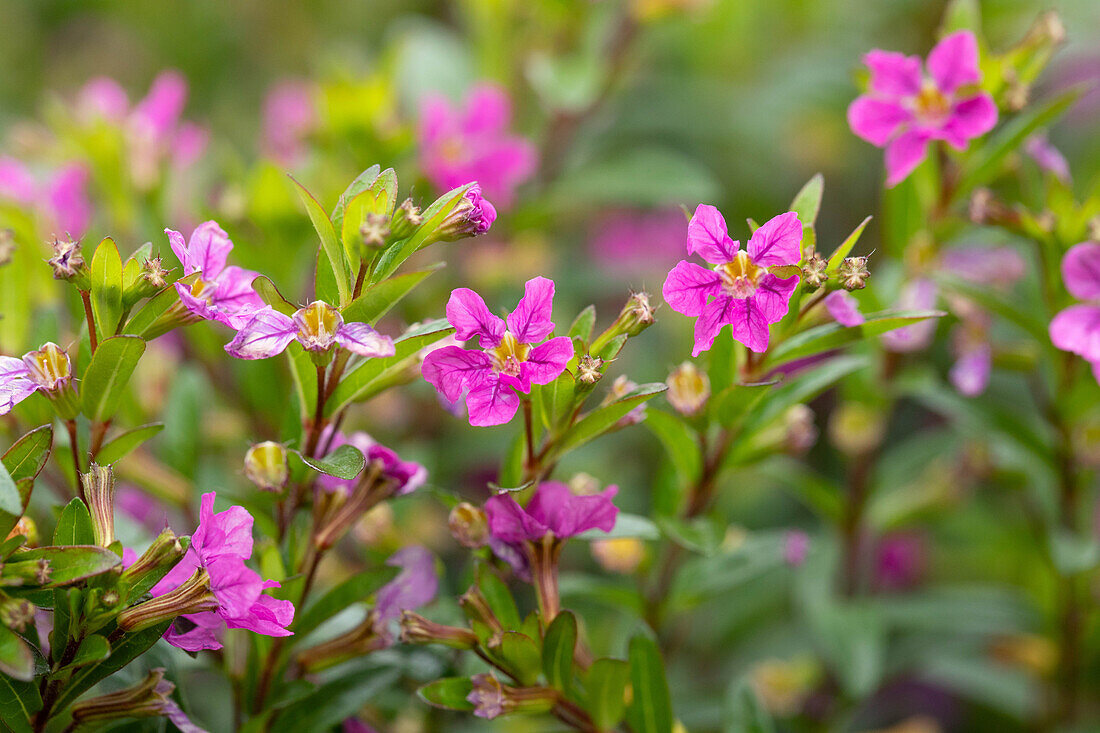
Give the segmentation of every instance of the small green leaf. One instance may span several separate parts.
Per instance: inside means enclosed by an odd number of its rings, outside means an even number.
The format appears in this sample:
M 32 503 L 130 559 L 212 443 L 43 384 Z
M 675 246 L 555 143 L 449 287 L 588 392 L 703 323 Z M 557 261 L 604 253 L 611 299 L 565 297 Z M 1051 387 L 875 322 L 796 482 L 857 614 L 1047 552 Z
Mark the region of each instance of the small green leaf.
M 361 295 L 344 308 L 341 314 L 346 322 L 363 322 L 373 325 L 395 305 L 424 280 L 442 266 L 441 262 L 428 269 L 404 274 L 383 281 L 366 288 Z
M 571 325 L 567 333 L 570 338 L 578 338 L 586 345 L 590 343 L 592 338 L 592 333 L 596 318 L 596 310 L 594 305 L 589 305 L 580 312 Z
M 648 383 L 640 386 L 612 402 L 594 409 L 569 429 L 555 445 L 555 456 L 559 456 L 592 440 L 615 427 L 616 423 L 632 410 L 658 394 L 668 390 L 664 383 Z
M 89 510 L 81 499 L 75 497 L 63 508 L 54 532 L 53 543 L 57 546 L 90 545 L 95 543 L 95 536 Z
M 53 425 L 43 425 L 30 431 L 18 439 L 2 456 L 2 461 L 12 480 L 17 482 L 24 479 L 35 479 L 44 466 L 50 455 L 53 437 Z
M 84 414 L 92 421 L 102 422 L 111 418 L 116 412 L 130 378 L 146 348 L 146 342 L 137 336 L 115 336 L 100 343 L 85 372 L 81 387 Z
M 789 211 L 794 211 L 805 228 L 814 228 L 821 205 L 823 195 L 824 181 L 822 174 L 817 173 L 805 184 L 792 201 Z
M 594 541 L 609 539 L 621 539 L 628 538 L 632 539 L 655 540 L 661 539 L 661 533 L 656 524 L 648 518 L 640 515 L 620 512 L 617 516 L 614 528 L 609 532 L 605 532 L 599 528 L 588 530 L 576 536 L 577 540 Z
M 350 298 L 350 289 L 348 269 L 345 254 L 332 223 L 321 204 L 296 180 L 291 176 L 321 242 L 322 249 L 327 257 L 328 265 L 334 278 L 338 295 L 339 305 L 345 305 Z M 319 269 L 318 276 L 319 281 L 321 276 Z
M 371 276 L 371 282 L 376 283 L 390 276 L 400 265 L 417 251 L 433 242 L 430 238 L 462 199 L 471 184 L 467 184 L 443 195 L 424 211 L 422 223 L 408 239 L 397 242 L 385 251 L 379 259 Z
M 22 637 L 7 627 L 0 624 L 0 672 L 20 681 L 28 682 L 34 679 L 34 660 L 32 651 Z
M 713 555 L 718 549 L 724 537 L 725 527 L 706 516 L 700 516 L 689 520 L 676 517 L 659 517 L 655 520 L 662 533 L 677 544 L 691 551 L 706 555 Z
M 871 221 L 872 217 L 868 215 L 828 258 L 826 271 L 829 273 L 835 272 L 843 261 L 850 253 L 860 238 L 868 223 Z
M 521 624 L 521 619 L 514 599 L 506 584 L 485 566 L 479 566 L 477 584 L 489 607 L 505 629 L 518 629 Z
M 18 513 L 11 513 L 0 511 L 0 536 L 6 536 L 16 525 L 28 506 L 34 483 L 34 479 L 30 478 L 26 478 L 15 481 L 15 487 L 20 499 L 20 507 Z M 4 473 L 4 469 L 0 465 L 0 474 Z M 4 480 L 0 478 L 0 484 Z
M 376 665 L 361 665 L 349 673 L 327 678 L 324 683 L 305 696 L 282 709 L 277 715 L 269 729 L 273 731 L 321 731 L 330 730 L 390 689 L 402 674 L 398 668 L 380 668 Z
M 542 650 L 542 668 L 549 685 L 568 694 L 572 687 L 575 649 L 577 637 L 577 624 L 575 616 L 569 611 L 561 611 L 546 630 Z
M 117 247 L 111 238 L 105 238 L 99 244 L 94 254 L 90 270 L 90 294 L 95 323 L 100 337 L 106 337 L 114 334 L 118 326 L 122 313 L 123 284 L 122 279 L 122 263 Z
M 669 690 L 659 649 L 654 641 L 646 636 L 639 635 L 632 638 L 629 647 L 630 674 L 633 692 L 633 697 L 627 712 L 628 719 L 635 733 L 671 733 L 673 720 Z
M 473 711 L 476 707 L 466 699 L 473 692 L 473 685 L 470 679 L 463 677 L 453 677 L 440 679 L 419 688 L 417 693 L 424 701 L 433 706 L 445 709 L 459 711 Z
M 111 654 L 103 661 L 82 667 L 74 672 L 57 701 L 53 711 L 59 713 L 97 683 L 126 666 L 153 646 L 160 639 L 171 622 L 164 623 L 138 632 L 126 634 L 112 645 Z
M 267 276 L 260 276 L 253 279 L 252 286 L 255 291 L 267 305 L 271 306 L 276 311 L 285 315 L 292 315 L 299 309 L 284 298 L 275 284 Z
M 332 220 L 335 227 L 341 226 L 344 216 L 344 211 L 347 203 L 360 193 L 368 189 L 379 175 L 381 171 L 380 165 L 376 164 L 371 166 L 358 175 L 349 185 L 341 195 L 333 209 Z
M 22 514 L 23 510 L 23 502 L 16 485 L 8 471 L 4 463 L 0 463 L 0 512 L 18 516 Z
M 16 564 L 14 560 L 21 562 L 36 562 L 42 559 L 48 560 L 50 567 L 50 580 L 41 588 L 55 588 L 75 583 L 121 567 L 121 558 L 109 549 L 95 546 L 65 546 L 37 548 L 17 553 L 5 567 Z
M 630 677 L 631 669 L 629 663 L 619 660 L 602 658 L 595 661 L 588 671 L 586 687 L 586 709 L 592 717 L 594 723 L 599 730 L 614 730 L 622 719 L 626 708 L 625 695 L 627 682 Z
M 520 685 L 530 686 L 537 682 L 541 669 L 541 657 L 539 647 L 531 637 L 516 631 L 505 631 L 500 638 L 499 654 L 513 672 Z
M 74 668 L 84 666 L 102 661 L 110 655 L 111 648 L 106 638 L 97 634 L 92 634 L 82 640 L 69 667 Z
M 142 444 L 159 434 L 164 428 L 164 423 L 153 423 L 125 431 L 105 444 L 96 457 L 96 461 L 101 465 L 111 464 L 123 458 Z
M 36 711 L 41 710 L 42 702 L 37 685 L 31 682 L 17 680 L 4 674 L 0 674 L 0 720 L 15 733 L 33 733 L 30 721 Z
M 355 262 L 359 259 L 359 244 L 361 240 L 360 230 L 368 213 L 390 217 L 396 204 L 397 192 L 397 178 L 393 169 L 387 169 L 376 177 L 367 188 L 348 199 L 340 198 L 345 204 L 341 220 L 337 218 L 335 208 L 333 218 L 334 227 L 340 230 L 344 247 L 350 261 Z
M 363 471 L 365 464 L 364 456 L 360 450 L 349 444 L 345 444 L 338 447 L 323 458 L 311 458 L 294 451 L 304 463 L 317 472 L 344 480 L 351 480 L 355 478 Z
M 681 486 L 692 485 L 702 473 L 702 456 L 697 433 L 686 422 L 676 415 L 656 409 L 651 406 L 647 408 L 647 416 L 643 424 L 655 435 L 664 447 L 675 470 Z

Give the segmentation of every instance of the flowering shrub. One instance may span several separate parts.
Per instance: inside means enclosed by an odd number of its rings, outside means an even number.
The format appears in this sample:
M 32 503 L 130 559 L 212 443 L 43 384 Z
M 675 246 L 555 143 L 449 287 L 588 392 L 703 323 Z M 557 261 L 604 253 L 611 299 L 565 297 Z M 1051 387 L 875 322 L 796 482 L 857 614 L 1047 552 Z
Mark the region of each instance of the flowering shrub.
M 768 118 L 766 134 L 841 177 L 836 149 L 886 148 L 860 176 L 881 197 L 836 201 L 822 174 L 738 181 L 741 171 L 717 171 L 724 131 L 698 131 L 700 146 L 680 142 L 691 96 L 729 101 L 688 63 L 728 61 L 725 24 L 740 2 L 535 3 L 461 3 L 450 9 L 469 37 L 416 21 L 380 37 L 366 72 L 331 48 L 333 72 L 272 82 L 248 154 L 202 102 L 216 80 L 159 69 L 141 101 L 93 68 L 0 143 L 0 729 L 22 732 L 111 730 L 371 731 L 375 730 L 794 731 L 1089 730 L 1098 723 L 1095 606 L 1100 550 L 1095 518 L 1100 368 L 1100 192 L 1046 134 L 1086 91 L 1034 86 L 1066 35 L 1057 16 L 1042 15 L 1014 47 L 983 31 L 977 2 L 953 0 L 923 56 L 884 50 L 833 48 L 856 78 L 821 120 Z M 668 114 L 637 116 L 638 99 L 669 97 Z M 646 65 L 687 42 L 693 49 L 668 67 Z M 707 166 L 684 151 L 714 148 Z M 832 138 L 810 151 L 811 127 Z M 201 47 L 205 34 L 170 30 Z

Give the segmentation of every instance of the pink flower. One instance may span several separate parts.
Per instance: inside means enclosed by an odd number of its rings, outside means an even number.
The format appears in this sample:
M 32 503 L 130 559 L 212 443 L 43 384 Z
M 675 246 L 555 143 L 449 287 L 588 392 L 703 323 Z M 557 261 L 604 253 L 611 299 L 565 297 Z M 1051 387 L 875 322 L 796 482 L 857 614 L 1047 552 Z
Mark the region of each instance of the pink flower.
M 27 166 L 20 161 L 9 157 L 0 157 L 0 199 L 7 199 L 21 206 L 33 207 L 44 218 L 46 227 L 58 233 L 66 232 L 78 239 L 85 231 L 93 212 L 87 189 L 89 172 L 81 163 L 70 163 L 55 171 L 41 186 Z
M 235 506 L 216 515 L 213 511 L 215 492 L 208 492 L 202 496 L 199 525 L 191 537 L 191 543 L 186 554 L 151 590 L 152 596 L 161 596 L 174 590 L 188 580 L 197 569 L 203 568 L 209 576 L 210 589 L 218 605 L 216 610 L 184 615 L 166 631 L 165 638 L 170 644 L 189 651 L 221 648 L 220 636 L 224 628 L 243 628 L 269 636 L 286 636 L 292 634 L 285 628 L 293 621 L 294 609 L 292 602 L 275 599 L 263 594 L 263 590 L 279 586 L 277 582 L 264 580 L 243 562 L 251 556 L 253 547 L 252 532 L 253 518 L 243 507 Z
M 393 481 L 397 487 L 393 495 L 404 495 L 412 492 L 424 484 L 427 478 L 427 471 L 425 467 L 415 462 L 401 460 L 393 450 L 378 443 L 366 433 L 359 431 L 347 436 L 339 432 L 332 436 L 330 425 L 322 434 L 320 444 L 327 447 L 328 452 L 346 444 L 351 445 L 362 452 L 368 465 L 376 461 L 380 464 L 383 476 Z M 318 485 L 326 491 L 341 491 L 350 495 L 358 479 L 347 481 L 331 476 L 322 474 L 318 478 Z
M 421 152 L 421 165 L 428 179 L 441 190 L 449 190 L 474 180 L 479 181 L 489 196 L 505 207 L 511 204 L 516 188 L 533 174 L 537 164 L 537 154 L 533 145 L 523 138 L 509 134 L 508 130 L 512 114 L 510 101 L 504 89 L 489 85 L 479 85 L 470 92 L 460 110 L 453 107 L 446 98 L 435 94 L 426 98 L 422 106 L 419 125 L 419 140 Z
M 593 257 L 610 271 L 635 275 L 644 275 L 671 265 L 677 257 L 680 242 L 684 241 L 688 224 L 679 208 L 649 211 L 619 210 L 601 216 L 594 227 L 591 238 L 591 250 Z
M 798 284 L 798 276 L 782 277 L 772 272 L 770 268 L 799 264 L 801 256 L 802 225 L 796 213 L 790 212 L 772 218 L 753 233 L 744 252 L 740 250 L 740 243 L 729 238 L 724 218 L 714 206 L 700 204 L 688 227 L 687 249 L 689 254 L 695 253 L 716 267 L 709 269 L 685 260 L 678 263 L 669 273 L 663 288 L 664 299 L 675 311 L 696 318 L 693 357 L 709 349 L 724 325 L 732 325 L 734 338 L 755 352 L 765 352 L 769 341 L 769 325 L 778 322 L 787 314 L 790 298 Z
M 188 94 L 188 85 L 183 75 L 173 69 L 161 73 L 154 79 L 146 96 L 132 110 L 128 122 L 134 135 L 139 138 L 150 140 L 158 144 L 167 144 L 174 133 L 185 106 Z
M 615 526 L 618 510 L 612 502 L 619 489 L 612 484 L 596 495 L 574 495 L 567 485 L 556 482 L 544 482 L 539 484 L 526 507 L 521 507 L 509 493 L 492 496 L 485 504 L 491 534 L 494 538 L 512 546 L 520 545 L 527 541 L 537 542 L 549 533 L 558 539 L 565 539 L 593 529 L 610 532 Z
M 184 276 L 199 272 L 199 278 L 190 287 L 177 283 L 175 287 L 185 308 L 199 318 L 218 321 L 235 329 L 243 328 L 256 312 L 267 307 L 251 285 L 258 273 L 235 266 L 227 266 L 227 258 L 233 247 L 233 243 L 217 223 L 211 220 L 199 225 L 186 243 L 178 231 L 165 229 L 173 251 L 184 267 Z
M 54 343 L 48 341 L 39 350 L 28 352 L 21 358 L 0 355 L 0 415 L 5 415 L 16 405 L 36 392 L 55 394 L 71 383 L 72 375 L 71 364 L 67 353 Z
M 928 346 L 934 335 L 937 323 L 937 319 L 929 318 L 914 324 L 902 327 L 882 334 L 883 345 L 888 351 L 905 353 L 922 350 Z M 896 304 L 898 310 L 928 310 L 935 306 L 937 295 L 937 288 L 934 282 L 928 279 L 918 279 L 910 282 L 904 286 Z
M 404 610 L 411 610 L 428 604 L 436 597 L 439 582 L 432 554 L 424 546 L 412 545 L 398 550 L 385 562 L 388 566 L 401 568 L 401 573 L 377 591 L 372 612 L 378 625 L 382 625 L 399 618 Z
M 237 335 L 224 349 L 230 354 L 240 359 L 258 359 L 269 358 L 283 352 L 291 341 L 297 340 L 308 352 L 327 352 L 334 348 L 342 348 L 356 355 L 367 357 L 386 357 L 395 355 L 395 346 L 391 338 L 381 334 L 365 323 L 346 323 L 336 309 L 322 301 L 316 301 L 289 316 L 267 307 L 255 312 L 245 325 L 239 328 Z
M 18 204 L 25 205 L 31 204 L 37 198 L 37 184 L 29 169 L 20 161 L 10 157 L 0 157 L 0 199 L 6 199 Z
M 456 338 L 463 341 L 478 337 L 481 350 L 466 350 L 457 346 L 449 346 L 433 351 L 424 358 L 422 375 L 445 399 L 454 402 L 465 396 L 470 425 L 487 426 L 504 424 L 512 419 L 520 403 L 518 392 L 529 394 L 532 384 L 547 385 L 561 374 L 574 353 L 572 341 L 567 337 L 557 337 L 535 346 L 553 332 L 552 309 L 555 283 L 547 278 L 537 277 L 525 283 L 525 294 L 506 321 L 492 313 L 478 294 L 466 288 L 453 290 L 447 306 L 447 319 L 456 329 Z
M 1024 147 L 1025 151 L 1039 167 L 1043 171 L 1052 174 L 1064 183 L 1068 183 L 1072 180 L 1068 163 L 1063 154 L 1049 142 L 1048 135 L 1044 132 L 1031 135 L 1025 142 Z
M 859 309 L 858 301 L 848 292 L 843 290 L 837 290 L 827 295 L 824 300 L 826 308 L 832 318 L 842 325 L 848 327 L 862 326 L 865 320 Z
M 785 533 L 784 537 L 783 556 L 784 561 L 788 566 L 795 567 L 801 566 L 805 560 L 809 550 L 810 544 L 810 538 L 804 531 L 798 530 L 792 530 Z
M 987 388 L 990 377 L 992 365 L 992 348 L 988 342 L 971 344 L 960 350 L 958 358 L 950 370 L 948 375 L 952 384 L 960 394 L 969 397 L 980 395 Z
M 317 125 L 317 115 L 314 103 L 314 88 L 306 82 L 287 80 L 278 83 L 268 94 L 264 102 L 262 136 L 262 146 L 265 153 L 283 165 L 292 165 L 303 157 L 306 151 L 304 141 Z
M 953 248 L 944 252 L 941 258 L 941 268 L 947 272 L 982 286 L 992 285 L 1003 288 L 1007 288 L 1022 278 L 1026 272 L 1026 263 L 1019 253 L 1011 246 L 982 246 L 972 245 Z
M 926 543 L 921 535 L 912 533 L 895 533 L 881 539 L 878 544 L 875 573 L 879 587 L 889 590 L 902 590 L 916 585 L 924 574 L 926 565 Z
M 1092 364 L 1094 373 L 1100 382 L 1100 242 L 1084 242 L 1071 247 L 1062 260 L 1062 275 L 1067 290 L 1074 298 L 1089 302 L 1070 306 L 1058 313 L 1051 322 L 1049 329 L 1052 342 L 1059 349 L 1080 355 Z
M 116 81 L 108 77 L 97 77 L 87 81 L 78 94 L 76 103 L 78 115 L 86 122 L 91 122 L 98 118 L 114 123 L 118 123 L 124 120 L 129 111 L 129 98 L 124 88 Z
M 965 149 L 969 140 L 985 134 L 995 126 L 998 116 L 997 108 L 991 95 L 975 87 L 982 81 L 977 43 L 970 31 L 958 31 L 943 38 L 928 55 L 925 76 L 919 57 L 878 50 L 871 51 L 863 58 L 871 73 L 870 92 L 859 97 L 848 108 L 849 125 L 855 134 L 876 146 L 886 148 L 887 186 L 893 186 L 905 179 L 924 158 L 931 140 L 944 140 L 958 151 Z

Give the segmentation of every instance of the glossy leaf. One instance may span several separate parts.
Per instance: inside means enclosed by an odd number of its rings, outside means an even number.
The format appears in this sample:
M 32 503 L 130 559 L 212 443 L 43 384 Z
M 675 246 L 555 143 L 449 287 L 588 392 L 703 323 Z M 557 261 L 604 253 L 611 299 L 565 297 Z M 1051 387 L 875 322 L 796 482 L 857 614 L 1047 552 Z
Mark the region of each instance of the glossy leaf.
M 119 460 L 127 455 L 144 443 L 157 435 L 164 429 L 164 423 L 153 423 L 125 431 L 105 444 L 96 457 L 96 461 L 101 465 L 111 464 Z
M 860 238 L 864 230 L 873 217 L 867 216 L 837 248 L 828 258 L 826 272 L 833 273 L 838 269 L 843 261 L 850 253 Z
M 360 193 L 368 189 L 375 181 L 381 171 L 380 165 L 375 164 L 362 172 L 352 181 L 341 195 L 333 209 L 332 220 L 335 228 L 341 226 L 344 216 L 344 211 L 348 202 Z
M 622 720 L 626 707 L 626 686 L 631 674 L 631 666 L 625 661 L 603 658 L 595 661 L 589 669 L 586 680 L 586 709 L 592 717 L 594 723 L 599 730 L 613 730 Z
M 85 373 L 81 386 L 84 414 L 91 420 L 101 422 L 112 418 L 119 406 L 129 380 L 146 348 L 146 342 L 135 336 L 115 336 L 100 343 Z
M 810 179 L 796 195 L 791 204 L 790 210 L 798 214 L 799 219 L 805 228 L 814 227 L 820 208 L 823 195 L 824 181 L 822 174 L 817 173 Z
M 9 564 L 20 562 L 36 562 L 41 559 L 46 559 L 50 565 L 50 574 L 49 581 L 40 587 L 45 588 L 55 588 L 75 583 L 121 567 L 121 558 L 111 550 L 95 546 L 65 546 L 37 548 L 18 553 L 10 559 Z
M 147 651 L 162 637 L 170 622 L 165 623 L 133 633 L 126 634 L 112 644 L 110 655 L 102 661 L 77 669 L 64 687 L 53 710 L 59 713 L 97 683 L 113 674 Z
M 28 682 L 34 679 L 34 659 L 32 651 L 22 637 L 4 625 L 0 624 L 0 673 L 10 676 L 16 680 Z
M 26 433 L 15 442 L 2 456 L 2 462 L 12 480 L 17 482 L 24 479 L 35 479 L 44 466 L 50 455 L 53 437 L 53 425 L 43 425 Z
M 469 678 L 461 677 L 453 677 L 440 679 L 419 688 L 417 692 L 421 699 L 433 706 L 445 709 L 459 711 L 473 711 L 475 706 L 466 699 L 473 689 L 473 684 Z
M 52 542 L 57 546 L 90 545 L 95 543 L 95 536 L 89 510 L 81 499 L 75 497 L 63 509 L 57 523 Z
M 328 259 L 328 263 L 335 281 L 340 303 L 342 305 L 348 302 L 350 294 L 350 286 L 346 258 L 342 247 L 332 223 L 321 204 L 298 181 L 291 177 L 297 189 L 311 221 L 320 239 L 322 248 Z
M 365 463 L 363 453 L 352 445 L 346 444 L 338 447 L 330 453 L 322 458 L 311 458 L 294 451 L 304 463 L 317 472 L 344 480 L 351 480 L 357 477 L 363 470 Z
M 557 444 L 555 454 L 559 455 L 585 444 L 615 427 L 616 423 L 632 410 L 658 394 L 668 390 L 664 383 L 648 383 L 640 386 L 626 395 L 608 404 L 596 408 L 579 421 L 563 435 Z
M 122 280 L 122 262 L 116 245 L 109 237 L 100 242 L 93 256 L 90 271 L 90 296 L 94 318 L 100 338 L 104 338 L 115 333 L 122 314 L 123 285 Z
M 390 276 L 400 265 L 417 251 L 433 242 L 431 238 L 446 218 L 460 202 L 471 184 L 467 184 L 443 195 L 424 211 L 422 223 L 409 238 L 398 242 L 385 251 L 379 259 L 372 274 L 371 282 L 376 283 Z
M 285 315 L 293 315 L 298 309 L 283 296 L 274 283 L 267 276 L 260 276 L 253 279 L 251 285 L 254 290 L 266 304 L 270 306 L 276 311 Z
M 547 629 L 543 640 L 542 653 L 542 669 L 549 685 L 568 694 L 572 687 L 575 649 L 577 638 L 577 622 L 572 612 L 563 609 L 555 618 Z

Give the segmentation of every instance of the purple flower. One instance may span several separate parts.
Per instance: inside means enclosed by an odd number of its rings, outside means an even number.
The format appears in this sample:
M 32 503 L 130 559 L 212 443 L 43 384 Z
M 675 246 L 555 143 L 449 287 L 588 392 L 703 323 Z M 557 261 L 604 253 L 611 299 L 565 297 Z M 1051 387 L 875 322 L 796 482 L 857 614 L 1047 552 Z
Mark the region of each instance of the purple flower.
M 0 356 L 0 415 L 6 414 L 17 404 L 36 392 L 54 393 L 71 383 L 71 365 L 67 353 L 54 343 L 48 342 L 38 350 L 29 352 L 20 359 L 14 357 Z
M 492 537 L 512 546 L 522 545 L 525 541 L 538 542 L 549 533 L 558 539 L 565 539 L 592 529 L 599 529 L 609 533 L 615 526 L 618 510 L 612 502 L 619 489 L 612 484 L 599 493 L 591 495 L 575 495 L 566 484 L 555 482 L 544 482 L 539 484 L 526 507 L 521 507 L 510 494 L 500 494 L 492 497 L 484 504 Z
M 575 349 L 569 337 L 556 337 L 536 346 L 553 331 L 552 310 L 555 283 L 547 278 L 537 277 L 525 283 L 525 293 L 512 313 L 504 320 L 492 313 L 478 294 L 466 288 L 453 290 L 447 306 L 447 319 L 456 329 L 456 337 L 464 342 L 477 336 L 481 350 L 466 350 L 457 346 L 448 346 L 428 353 L 422 365 L 422 375 L 447 400 L 454 402 L 465 396 L 470 424 L 476 426 L 500 425 L 511 421 L 521 401 L 517 392 L 530 393 L 532 384 L 547 385 L 563 372 Z
M 215 492 L 208 492 L 202 496 L 199 525 L 191 537 L 191 543 L 185 556 L 151 590 L 152 596 L 160 596 L 180 588 L 200 567 L 208 573 L 210 590 L 217 603 L 216 610 L 183 615 L 166 631 L 165 638 L 170 644 L 189 651 L 221 648 L 220 636 L 224 628 L 243 628 L 271 636 L 286 636 L 292 634 L 285 628 L 293 621 L 294 609 L 292 602 L 275 599 L 262 593 L 266 589 L 280 586 L 277 582 L 264 580 L 243 562 L 251 556 L 253 547 L 252 532 L 253 518 L 243 507 L 235 506 L 216 515 L 213 511 Z
M 983 286 L 994 285 L 998 287 L 1007 288 L 1022 278 L 1026 272 L 1026 262 L 1014 248 L 1007 246 L 964 246 L 951 249 L 943 253 L 941 260 L 942 269 L 966 280 Z
M 0 157 L 0 199 L 7 199 L 21 206 L 33 207 L 44 220 L 45 227 L 60 232 L 66 232 L 78 239 L 85 231 L 93 212 L 87 191 L 89 176 L 87 168 L 79 163 L 69 163 L 54 172 L 40 185 L 27 166 L 20 161 L 10 157 Z
M 1062 275 L 1067 290 L 1073 297 L 1089 302 L 1070 306 L 1058 313 L 1051 322 L 1049 329 L 1051 340 L 1057 348 L 1080 355 L 1092 364 L 1095 375 L 1100 369 L 1100 242 L 1084 242 L 1071 247 L 1062 260 Z
M 896 533 L 880 539 L 877 549 L 875 575 L 880 587 L 890 590 L 902 590 L 916 585 L 924 574 L 926 563 L 926 543 L 921 535 L 910 533 Z
M 322 301 L 316 301 L 288 316 L 269 307 L 256 311 L 247 323 L 239 328 L 237 335 L 224 349 L 230 354 L 241 359 L 267 359 L 284 351 L 291 341 L 297 340 L 305 350 L 312 352 L 327 352 L 337 346 L 357 355 L 367 357 L 389 357 L 396 353 L 392 339 L 379 333 L 365 323 L 346 323 L 336 309 Z
M 130 104 L 128 96 L 124 88 L 116 81 L 108 77 L 97 77 L 90 80 L 83 86 L 78 94 L 76 104 L 78 114 L 85 122 L 90 122 L 100 119 L 115 123 L 119 123 L 123 121 L 128 113 Z
M 154 79 L 146 96 L 132 110 L 128 121 L 134 135 L 139 138 L 153 141 L 159 144 L 168 141 L 175 130 L 183 111 L 188 95 L 188 85 L 183 75 L 173 69 L 161 73 Z
M 395 578 L 378 590 L 372 611 L 376 624 L 380 626 L 399 618 L 403 611 L 415 609 L 430 603 L 436 596 L 439 580 L 435 568 L 435 561 L 429 550 L 422 546 L 412 545 L 398 550 L 385 562 L 388 566 L 400 568 L 401 572 Z
M 235 266 L 227 266 L 227 258 L 233 247 L 233 243 L 217 223 L 212 220 L 199 225 L 186 243 L 178 231 L 165 229 L 173 251 L 184 267 L 184 276 L 199 272 L 199 277 L 190 287 L 176 282 L 175 287 L 185 308 L 199 318 L 217 321 L 237 330 L 245 326 L 255 313 L 267 306 L 253 289 L 252 284 L 258 273 Z
M 930 318 L 914 324 L 889 331 L 881 336 L 885 348 L 890 351 L 903 353 L 917 351 L 926 348 L 933 338 L 937 323 L 936 319 Z M 918 279 L 910 282 L 904 286 L 896 304 L 898 310 L 928 310 L 935 306 L 937 295 L 937 288 L 934 282 L 928 279 Z
M 826 308 L 832 318 L 845 327 L 853 327 L 861 325 L 866 321 L 859 309 L 858 301 L 848 292 L 843 290 L 837 290 L 827 295 L 824 300 Z
M 948 375 L 952 384 L 960 394 L 969 397 L 980 395 L 987 387 L 990 376 L 992 364 L 992 348 L 988 342 L 971 345 L 960 352 L 958 358 L 950 370 Z
M 1050 143 L 1046 132 L 1032 134 L 1024 143 L 1024 150 L 1043 171 L 1052 174 L 1064 183 L 1068 183 L 1072 180 L 1068 163 L 1063 154 Z
M 300 160 L 306 153 L 304 141 L 317 125 L 317 114 L 314 104 L 314 88 L 308 82 L 285 80 L 278 83 L 265 98 L 263 110 L 262 145 L 265 153 L 284 166 L 292 165 Z
M 992 96 L 976 87 L 982 80 L 976 39 L 970 31 L 959 31 L 945 37 L 931 50 L 924 75 L 920 57 L 878 50 L 871 51 L 863 58 L 871 73 L 869 93 L 858 97 L 848 108 L 849 125 L 855 134 L 878 147 L 886 147 L 887 186 L 893 186 L 905 179 L 926 156 L 928 143 L 933 140 L 944 140 L 957 150 L 965 149 L 969 140 L 985 134 L 995 126 L 999 114 Z
M 428 179 L 441 190 L 449 190 L 476 180 L 483 186 L 489 196 L 505 207 L 511 204 L 516 187 L 532 175 L 537 165 L 537 154 L 533 145 L 523 138 L 509 134 L 508 130 L 512 115 L 510 99 L 502 88 L 480 84 L 470 92 L 460 110 L 453 107 L 446 98 L 436 95 L 428 97 L 422 105 L 419 126 L 421 165 Z
M 37 184 L 34 177 L 26 166 L 18 160 L 6 156 L 0 158 L 0 199 L 7 199 L 20 205 L 29 205 L 34 201 L 37 195 Z
M 790 298 L 798 284 L 798 276 L 782 277 L 772 272 L 770 268 L 799 264 L 801 256 L 802 225 L 796 213 L 790 212 L 772 218 L 753 233 L 744 252 L 740 250 L 740 243 L 729 238 L 724 218 L 714 206 L 700 204 L 688 227 L 687 251 L 698 255 L 716 267 L 709 269 L 685 260 L 678 263 L 669 273 L 663 288 L 664 299 L 675 311 L 696 318 L 693 357 L 710 349 L 716 336 L 727 323 L 733 326 L 733 337 L 755 352 L 765 352 L 769 339 L 769 325 L 778 322 L 787 314 Z
M 804 531 L 798 530 L 789 530 L 784 536 L 783 557 L 784 561 L 788 566 L 795 567 L 801 566 L 805 560 L 809 551 L 810 543 L 810 538 Z
M 377 461 L 380 465 L 383 476 L 395 482 L 398 487 L 393 495 L 404 495 L 412 492 L 424 484 L 427 478 L 427 471 L 425 467 L 415 462 L 401 460 L 393 450 L 378 443 L 366 433 L 359 431 L 346 436 L 338 431 L 333 437 L 331 425 L 322 433 L 320 444 L 327 447 L 328 452 L 348 443 L 362 452 L 368 465 Z M 322 474 L 318 478 L 318 485 L 326 491 L 341 491 L 350 495 L 358 479 L 346 481 L 332 476 Z

